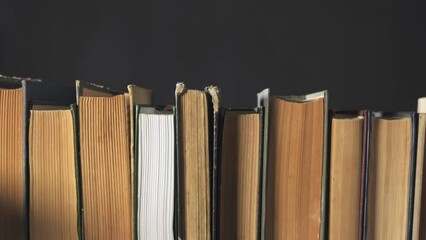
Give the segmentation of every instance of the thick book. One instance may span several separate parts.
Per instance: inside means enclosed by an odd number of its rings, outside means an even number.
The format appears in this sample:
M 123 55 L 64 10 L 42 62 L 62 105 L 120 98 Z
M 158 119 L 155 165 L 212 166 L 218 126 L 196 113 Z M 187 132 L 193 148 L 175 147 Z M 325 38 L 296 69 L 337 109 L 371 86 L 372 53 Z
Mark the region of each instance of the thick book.
M 38 105 L 69 105 L 75 102 L 75 91 L 70 91 L 69 87 L 55 84 L 43 83 L 39 80 L 35 80 L 27 78 L 23 78 L 0 76 L 0 145 L 3 149 L 0 152 L 0 161 L 2 166 L 0 170 L 0 186 L 2 187 L 1 196 L 2 202 L 0 205 L 0 238 L 9 239 L 28 239 L 30 234 L 30 183 L 29 160 L 29 131 L 30 111 Z M 52 219 L 46 220 L 53 222 L 59 219 Z M 44 214 L 37 217 L 43 219 Z
M 260 205 L 262 140 L 263 111 L 261 107 L 256 109 L 226 109 L 224 114 L 222 126 L 221 157 L 219 167 L 219 189 L 218 193 L 219 197 L 219 218 L 218 235 L 219 239 L 257 239 L 260 235 Z
M 5 239 L 24 239 L 25 229 L 25 193 L 24 146 L 23 148 L 24 136 L 24 93 L 20 79 L 10 79 L 2 76 L 0 83 L 0 166 L 0 199 L 1 197 L 0 208 L 0 238 Z
M 372 117 L 369 168 L 368 175 L 367 236 L 367 240 L 380 239 L 412 239 L 412 230 L 415 172 L 417 140 L 417 113 L 393 113 L 373 112 Z
M 79 111 L 79 128 L 81 175 L 82 181 L 83 234 L 86 239 L 134 239 L 134 168 L 134 163 L 131 159 L 134 146 L 134 139 L 131 135 L 133 121 L 130 116 L 133 112 L 136 97 L 128 94 L 120 93 L 98 85 L 76 81 L 77 95 L 77 100 Z M 150 92 L 148 96 L 139 98 L 150 103 Z
M 359 240 L 364 239 L 364 232 L 366 204 L 366 182 L 369 149 L 368 145 L 370 129 L 370 117 L 371 113 L 368 111 L 331 111 L 330 148 L 330 177 L 329 200 L 328 235 L 330 240 L 346 239 Z
M 80 205 L 79 192 L 78 148 L 78 144 L 76 136 L 77 131 L 76 112 L 75 107 L 56 105 L 44 105 L 33 105 L 30 115 L 29 132 L 29 140 L 30 200 L 30 212 L 29 216 L 30 226 L 30 239 L 48 239 L 53 237 L 59 239 L 79 239 L 81 235 Z M 70 87 L 69 90 L 75 93 L 74 89 Z
M 135 191 L 137 196 L 136 201 L 137 239 L 174 239 L 174 228 L 175 174 L 175 155 L 174 114 L 170 107 L 154 107 L 141 105 L 137 105 L 136 109 L 135 120 L 135 155 L 136 159 L 135 166 L 136 170 L 135 181 L 137 188 Z
M 424 168 L 425 166 L 424 162 L 426 154 L 425 155 L 426 147 L 426 98 L 422 98 L 418 99 L 417 111 L 419 116 L 418 117 L 418 129 L 417 148 L 417 152 L 416 167 L 414 200 L 413 219 L 413 229 L 412 240 L 422 239 L 426 239 L 426 197 L 425 192 L 422 187 L 426 185 L 426 180 Z
M 176 87 L 176 117 L 177 161 L 178 174 L 177 179 L 177 192 L 178 238 L 185 239 L 216 239 L 216 201 L 217 197 L 216 186 L 217 179 L 216 174 L 217 170 L 219 105 L 219 92 L 217 87 L 208 87 L 204 90 L 199 90 L 187 89 L 183 83 L 178 83 Z
M 258 94 L 258 103 L 265 108 L 264 133 L 263 177 L 262 188 L 262 238 L 267 239 L 325 239 L 325 230 L 326 202 L 328 166 L 327 156 L 328 108 L 326 91 L 302 96 L 275 96 L 270 94 L 269 88 Z

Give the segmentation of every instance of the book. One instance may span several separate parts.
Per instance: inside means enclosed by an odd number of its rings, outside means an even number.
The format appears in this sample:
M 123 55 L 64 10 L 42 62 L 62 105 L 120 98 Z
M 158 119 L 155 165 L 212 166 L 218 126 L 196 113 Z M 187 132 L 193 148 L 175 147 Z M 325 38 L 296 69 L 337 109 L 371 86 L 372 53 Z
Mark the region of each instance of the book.
M 424 167 L 425 167 L 424 162 L 426 148 L 425 144 L 426 144 L 426 98 L 419 98 L 417 107 L 418 119 L 418 130 L 417 145 L 415 185 L 414 199 L 413 220 L 413 231 L 412 238 L 413 240 L 422 239 L 426 239 L 426 198 L 425 193 L 423 190 L 423 186 L 425 186 L 426 182 Z
M 24 236 L 24 181 L 24 154 L 22 142 L 23 142 L 24 128 L 24 94 L 20 80 L 10 79 L 2 76 L 0 84 L 0 169 L 0 194 L 2 200 L 0 204 L 0 237 L 5 239 L 18 238 L 22 239 Z
M 174 124 L 174 115 L 172 111 L 162 108 L 157 108 L 138 105 L 136 113 L 136 138 L 137 180 L 137 225 L 138 239 L 174 239 L 174 233 L 173 229 L 174 219 L 174 212 L 175 170 L 175 147 Z
M 96 239 L 381 239 L 426 239 L 426 195 L 423 190 L 425 181 L 424 166 L 426 143 L 426 98 L 419 99 L 417 112 L 328 111 L 328 91 L 299 96 L 275 96 L 267 89 L 258 94 L 258 109 L 225 109 L 220 107 L 219 90 L 214 85 L 201 90 L 189 89 L 182 83 L 176 84 L 176 107 L 152 106 L 151 91 L 131 84 L 125 94 L 98 85 L 77 81 L 73 87 L 47 83 L 27 78 L 0 76 L 0 239 L 45 239 L 49 238 Z
M 367 111 L 333 111 L 331 117 L 330 158 L 330 177 L 328 231 L 329 240 L 338 239 L 351 239 L 355 240 L 359 239 L 363 239 L 364 231 L 364 218 L 365 212 L 366 166 L 368 162 L 368 146 L 370 113 Z
M 372 116 L 370 157 L 369 162 L 367 219 L 367 239 L 411 239 L 412 235 L 412 225 L 413 211 L 416 149 L 417 143 L 417 115 L 414 113 L 390 113 L 374 112 Z
M 266 239 L 324 239 L 325 229 L 326 203 L 327 182 L 326 180 L 328 167 L 327 154 L 327 132 L 328 118 L 327 91 L 301 96 L 271 96 L 269 88 L 258 94 L 258 103 L 265 108 L 263 172 L 262 195 L 263 209 L 262 236 Z
M 228 109 L 225 111 L 222 135 L 221 150 L 219 195 L 220 200 L 219 205 L 220 212 L 219 213 L 219 239 L 257 239 L 260 235 L 260 211 L 261 159 L 262 147 L 261 143 L 263 114 L 261 108 L 252 110 L 238 109 Z
M 178 187 L 177 192 L 178 203 L 176 209 L 178 217 L 178 238 L 187 239 L 216 239 L 215 233 L 216 221 L 216 188 L 217 150 L 218 144 L 217 140 L 219 112 L 219 90 L 215 87 L 208 87 L 204 90 L 199 90 L 187 89 L 183 83 L 178 83 L 176 87 L 176 126 L 177 148 Z
M 2 76 L 0 83 L 0 176 L 0 196 L 1 200 L 0 205 L 0 238 L 7 239 L 11 239 L 15 238 L 20 239 L 24 238 L 24 232 L 25 230 L 24 219 L 25 214 L 24 207 L 25 202 L 24 197 L 25 176 L 24 178 L 24 152 L 23 148 L 24 124 L 24 92 L 22 88 L 21 79 L 9 78 Z
M 0 77 L 0 144 L 1 148 L 0 153 L 0 184 L 1 191 L 0 196 L 1 201 L 0 206 L 0 238 L 9 239 L 16 239 L 29 238 L 30 224 L 30 196 L 29 149 L 29 134 L 28 130 L 31 110 L 38 105 L 71 105 L 75 100 L 75 91 L 69 91 L 69 87 L 55 84 L 42 83 L 40 80 L 35 79 L 1 76 Z M 44 214 L 36 218 L 38 219 L 43 218 Z M 52 222 L 58 219 L 51 219 Z
M 33 107 L 30 113 L 29 134 L 30 201 L 30 239 L 48 239 L 52 237 L 60 239 L 79 239 L 81 234 L 78 180 L 77 144 L 76 139 L 76 129 L 75 108 L 65 107 L 67 106 L 38 105 Z
M 82 196 L 84 237 L 88 239 L 134 239 L 134 189 L 132 185 L 134 166 L 130 155 L 132 148 L 131 140 L 130 113 L 135 110 L 129 106 L 129 95 L 117 92 L 101 86 L 77 81 L 76 82 L 80 129 L 79 130 L 82 189 Z M 149 95 L 146 99 L 150 99 Z

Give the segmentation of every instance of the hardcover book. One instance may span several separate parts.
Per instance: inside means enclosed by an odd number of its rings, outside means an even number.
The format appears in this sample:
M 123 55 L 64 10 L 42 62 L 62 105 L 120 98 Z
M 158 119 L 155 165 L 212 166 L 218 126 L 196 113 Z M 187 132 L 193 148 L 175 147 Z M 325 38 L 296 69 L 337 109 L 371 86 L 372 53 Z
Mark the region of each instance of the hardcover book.
M 368 145 L 370 129 L 370 111 L 333 111 L 331 115 L 330 178 L 328 233 L 329 239 L 348 239 L 359 240 L 364 239 L 364 228 L 366 205 L 366 182 L 369 149 Z
M 182 239 L 216 239 L 216 201 L 217 197 L 216 188 L 217 151 L 218 145 L 217 139 L 218 133 L 219 107 L 219 93 L 217 87 L 209 87 L 204 90 L 199 90 L 187 89 L 183 83 L 178 83 L 176 89 L 176 133 L 177 143 L 178 193 L 177 215 L 178 213 L 178 237 Z
M 270 94 L 269 88 L 258 94 L 258 103 L 265 108 L 264 135 L 263 173 L 262 192 L 262 237 L 266 239 L 325 239 L 325 228 L 326 202 L 328 166 L 327 157 L 327 128 L 328 122 L 327 91 L 301 96 L 275 96 Z
M 34 107 L 30 114 L 29 135 L 30 200 L 30 239 L 48 239 L 52 238 L 63 239 L 80 239 L 81 229 L 79 191 L 78 177 L 79 177 L 77 153 L 76 128 L 77 125 L 75 108 L 65 106 L 39 105 Z
M 134 164 L 131 160 L 131 153 L 135 145 L 130 143 L 135 139 L 131 137 L 130 115 L 135 109 L 130 106 L 129 99 L 136 99 L 136 97 L 116 92 L 101 86 L 77 81 L 77 99 L 79 110 L 79 118 L 80 128 L 79 132 L 83 206 L 84 236 L 88 239 L 134 239 L 134 193 L 133 182 Z M 146 96 L 145 100 L 149 103 L 150 96 Z
M 224 115 L 222 135 L 221 150 L 219 194 L 219 224 L 219 239 L 257 239 L 260 235 L 260 213 L 261 165 L 263 112 L 261 108 L 255 109 L 226 109 Z
M 367 227 L 367 240 L 380 239 L 411 239 L 412 237 L 415 170 L 417 139 L 417 115 L 414 113 L 391 113 L 373 112 L 372 118 L 368 184 Z

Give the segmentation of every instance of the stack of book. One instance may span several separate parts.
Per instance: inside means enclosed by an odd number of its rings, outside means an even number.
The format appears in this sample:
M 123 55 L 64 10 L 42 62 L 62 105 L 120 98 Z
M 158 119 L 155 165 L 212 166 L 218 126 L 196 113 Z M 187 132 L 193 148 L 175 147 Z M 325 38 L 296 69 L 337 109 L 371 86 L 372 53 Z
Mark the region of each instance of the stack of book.
M 201 90 L 190 89 L 181 82 L 176 85 L 175 104 L 160 106 L 153 104 L 151 90 L 132 85 L 128 85 L 128 92 L 122 93 L 98 85 L 77 81 L 74 88 L 33 79 L 0 76 L 0 239 L 284 239 L 356 240 L 395 239 L 426 239 L 426 197 L 423 192 L 426 125 L 426 98 L 419 99 L 417 112 L 390 112 L 329 110 L 327 91 L 299 96 L 278 96 L 267 89 L 257 94 L 258 106 L 249 109 L 227 108 L 220 105 L 220 93 L 217 87 L 211 86 Z

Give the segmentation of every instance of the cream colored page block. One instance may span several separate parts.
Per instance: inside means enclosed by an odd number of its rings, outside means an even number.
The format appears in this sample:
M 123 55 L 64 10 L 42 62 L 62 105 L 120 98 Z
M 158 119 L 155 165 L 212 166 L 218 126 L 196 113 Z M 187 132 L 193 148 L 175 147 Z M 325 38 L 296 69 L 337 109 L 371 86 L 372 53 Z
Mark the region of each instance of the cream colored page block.
M 411 122 L 410 118 L 406 118 L 395 120 L 390 120 L 382 118 L 374 118 L 372 127 L 369 178 L 367 225 L 367 240 L 398 240 L 406 238 L 407 230 L 408 205 L 409 191 L 409 176 L 411 141 Z
M 77 193 L 75 163 L 74 123 L 71 110 L 51 111 L 43 111 L 33 110 L 30 117 L 29 136 L 30 187 L 30 238 L 43 240 L 50 239 L 78 239 L 77 215 Z
M 128 120 L 125 95 L 118 95 L 113 97 L 80 97 L 79 113 L 80 125 L 80 145 L 84 216 L 84 228 L 86 239 L 133 239 L 133 230 L 132 211 L 133 199 L 131 195 L 131 183 L 128 126 L 127 128 Z
M 23 88 L 17 89 L 0 89 L 0 239 L 23 239 L 24 227 L 24 194 L 23 182 L 24 178 L 23 165 L 23 115 L 24 111 Z
M 270 105 L 270 125 L 267 185 L 266 194 L 266 239 L 299 239 L 308 240 L 320 238 L 321 212 L 322 171 L 324 134 L 324 98 L 301 103 L 288 101 L 272 97 Z
M 210 185 L 208 137 L 208 123 L 207 102 L 206 93 L 201 91 L 193 90 L 187 90 L 181 97 L 181 132 L 182 136 L 183 192 L 184 206 L 183 213 L 184 221 L 183 225 L 186 235 L 186 239 L 210 239 Z
M 258 232 L 257 229 L 258 220 L 259 192 L 260 171 L 259 167 L 260 127 L 260 118 L 258 113 L 244 114 L 230 114 L 226 113 L 223 132 L 222 153 L 221 179 L 220 200 L 220 239 L 228 240 L 239 239 L 244 240 L 257 239 Z
M 332 121 L 331 132 L 331 149 L 330 172 L 330 196 L 329 219 L 329 240 L 338 240 L 342 239 L 349 240 L 359 240 L 360 209 L 362 153 L 363 149 L 362 145 L 363 139 L 363 119 L 357 118 L 338 119 L 334 118 Z
M 426 113 L 426 97 L 422 97 L 424 98 L 419 98 L 418 101 L 418 107 L 417 112 L 420 113 Z

